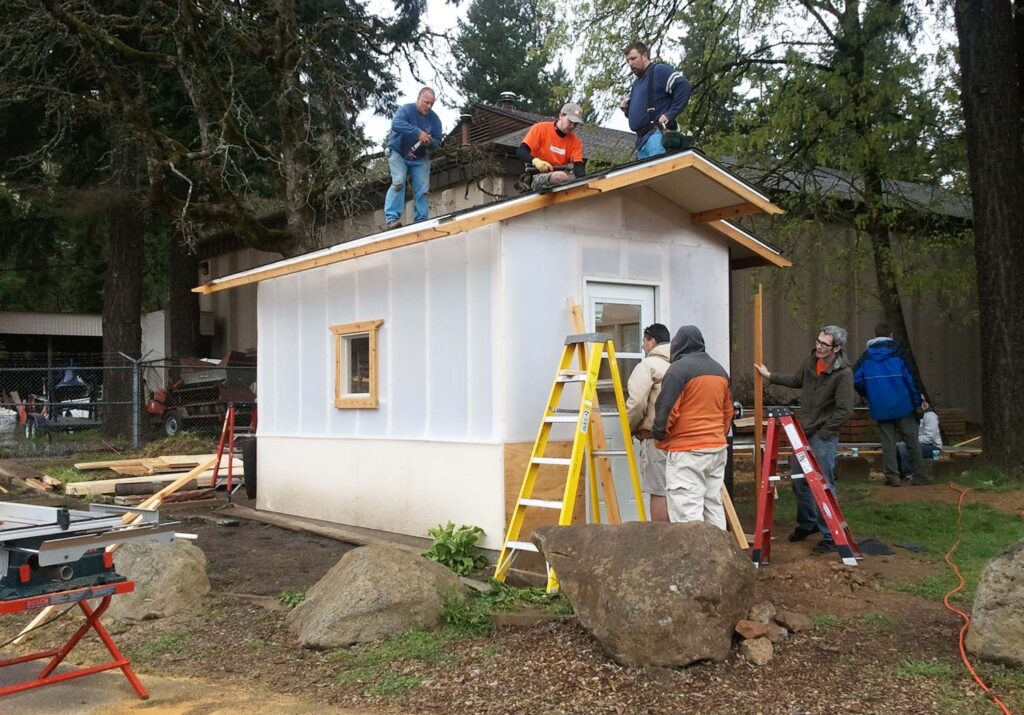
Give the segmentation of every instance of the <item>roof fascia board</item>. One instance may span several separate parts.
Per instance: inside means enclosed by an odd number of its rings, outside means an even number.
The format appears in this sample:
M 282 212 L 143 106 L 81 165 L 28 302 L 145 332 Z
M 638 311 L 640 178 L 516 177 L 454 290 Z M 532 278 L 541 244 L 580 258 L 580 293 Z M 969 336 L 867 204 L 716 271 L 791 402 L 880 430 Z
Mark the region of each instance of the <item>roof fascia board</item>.
M 783 268 L 791 267 L 792 263 L 752 235 L 738 227 L 726 221 L 710 221 L 706 225 L 710 228 L 724 235 L 749 250 L 768 264 Z

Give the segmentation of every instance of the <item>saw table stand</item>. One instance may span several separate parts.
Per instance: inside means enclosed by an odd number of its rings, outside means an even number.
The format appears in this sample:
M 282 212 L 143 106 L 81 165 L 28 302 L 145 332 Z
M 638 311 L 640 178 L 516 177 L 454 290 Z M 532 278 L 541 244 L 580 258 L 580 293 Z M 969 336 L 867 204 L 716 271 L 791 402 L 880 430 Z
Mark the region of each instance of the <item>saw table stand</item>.
M 61 647 L 0 661 L 0 668 L 37 660 L 50 659 L 35 679 L 0 688 L 0 697 L 105 671 L 120 668 L 140 699 L 148 699 L 149 694 L 131 667 L 131 663 L 121 652 L 104 626 L 100 623 L 100 619 L 109 607 L 112 596 L 134 591 L 134 582 L 129 580 L 116 583 L 0 602 L 0 614 L 19 613 L 48 606 L 58 606 L 77 602 L 86 617 L 85 623 L 79 627 L 67 642 Z M 111 661 L 66 672 L 54 674 L 55 669 L 61 664 L 89 631 L 95 631 L 112 657 Z M 89 605 L 88 599 L 102 599 L 95 609 Z

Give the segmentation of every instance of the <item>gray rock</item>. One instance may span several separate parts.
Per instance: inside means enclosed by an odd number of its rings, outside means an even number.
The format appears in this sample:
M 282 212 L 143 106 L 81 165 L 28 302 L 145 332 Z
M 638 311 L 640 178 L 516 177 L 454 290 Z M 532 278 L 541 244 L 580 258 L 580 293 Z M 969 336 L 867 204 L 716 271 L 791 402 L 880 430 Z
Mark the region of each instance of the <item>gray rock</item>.
M 969 652 L 984 660 L 1017 666 L 1024 665 L 1024 539 L 1008 548 L 988 562 L 984 568 L 975 596 L 972 614 L 972 623 L 966 638 L 966 646 Z
M 814 625 L 813 621 L 807 616 L 798 612 L 788 611 L 779 612 L 775 617 L 775 622 L 779 625 L 785 628 L 790 632 L 795 633 L 813 629 Z
M 734 625 L 749 612 L 756 570 L 728 533 L 702 522 L 680 523 L 633 523 L 617 525 L 582 524 L 564 527 L 544 527 L 536 529 L 534 539 L 557 573 L 562 591 L 573 606 L 579 622 L 590 631 L 615 661 L 623 665 L 678 666 L 704 660 L 722 661 L 730 654 Z
M 112 619 L 122 621 L 140 621 L 162 618 L 185 610 L 210 591 L 210 584 L 207 574 L 207 559 L 199 547 L 186 540 L 175 540 L 169 543 L 147 541 L 123 544 L 114 554 L 115 569 L 120 574 L 135 581 L 135 590 L 111 600 L 108 614 Z
M 767 624 L 772 623 L 777 611 L 776 607 L 770 602 L 758 602 L 752 606 L 747 617 L 749 620 L 756 621 Z
M 430 627 L 440 623 L 444 598 L 450 594 L 464 599 L 464 589 L 457 575 L 444 566 L 404 549 L 388 545 L 369 545 L 350 551 L 316 584 L 308 591 L 306 599 L 287 616 L 286 623 L 304 647 L 314 649 L 339 648 L 362 642 L 379 640 L 418 627 Z
M 743 657 L 749 662 L 755 665 L 761 666 L 767 664 L 772 658 L 774 654 L 774 647 L 771 641 L 767 638 L 754 638 L 756 639 L 744 640 L 740 645 L 740 651 Z
M 788 637 L 788 633 L 787 629 L 774 623 L 766 624 L 767 631 L 766 636 L 773 644 L 782 641 Z

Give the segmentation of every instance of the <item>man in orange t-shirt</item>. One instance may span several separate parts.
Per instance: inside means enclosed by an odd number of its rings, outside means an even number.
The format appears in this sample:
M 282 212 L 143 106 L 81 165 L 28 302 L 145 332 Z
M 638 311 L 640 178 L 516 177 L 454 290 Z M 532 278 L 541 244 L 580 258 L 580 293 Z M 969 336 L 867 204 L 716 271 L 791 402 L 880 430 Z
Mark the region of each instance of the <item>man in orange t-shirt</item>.
M 721 529 L 727 529 L 722 493 L 727 455 L 727 434 L 731 425 L 733 413 L 729 376 L 725 369 L 705 352 L 703 336 L 697 326 L 681 326 L 671 343 L 671 363 L 662 380 L 662 388 L 655 405 L 655 416 L 652 431 L 658 447 L 666 452 L 666 486 L 670 522 L 705 521 Z
M 582 142 L 575 132 L 577 127 L 583 122 L 580 105 L 573 103 L 566 103 L 562 108 L 558 119 L 553 122 L 547 121 L 537 123 L 530 128 L 517 151 L 517 156 L 526 163 L 532 165 L 538 173 L 533 175 L 531 189 L 538 190 L 567 183 L 575 178 L 583 176 L 584 171 Z M 571 165 L 571 170 L 554 170 L 554 167 Z

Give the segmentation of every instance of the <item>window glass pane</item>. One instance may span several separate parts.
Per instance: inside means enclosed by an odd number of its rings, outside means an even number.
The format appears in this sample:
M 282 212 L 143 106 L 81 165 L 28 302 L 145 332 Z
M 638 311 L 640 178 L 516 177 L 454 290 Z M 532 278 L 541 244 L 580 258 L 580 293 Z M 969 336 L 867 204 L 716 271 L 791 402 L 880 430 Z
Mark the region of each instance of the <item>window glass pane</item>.
M 595 325 L 596 331 L 612 335 L 616 352 L 641 352 L 641 306 L 637 304 L 631 304 L 604 302 L 598 302 L 595 306 Z
M 346 346 L 348 389 L 347 394 L 370 394 L 370 364 L 369 335 L 364 334 L 355 336 L 349 336 L 345 338 Z

